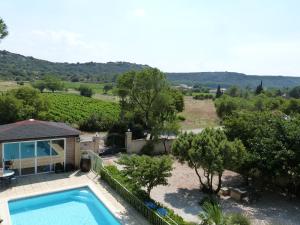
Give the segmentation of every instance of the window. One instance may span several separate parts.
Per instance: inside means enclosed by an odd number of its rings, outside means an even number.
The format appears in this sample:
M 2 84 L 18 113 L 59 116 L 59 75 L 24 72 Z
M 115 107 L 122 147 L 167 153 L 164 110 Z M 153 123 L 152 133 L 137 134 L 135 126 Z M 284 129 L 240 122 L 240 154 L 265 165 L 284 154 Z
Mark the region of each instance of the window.
M 4 143 L 3 153 L 3 160 L 5 164 L 10 168 L 14 170 L 16 175 L 25 175 L 39 173 L 47 172 L 64 169 L 65 151 L 65 139 L 56 139 L 52 140 L 27 141 L 14 143 Z
M 37 141 L 37 173 L 40 173 L 47 172 L 51 171 L 51 163 L 52 165 L 51 154 L 50 141 L 46 140 L 48 141 Z
M 22 142 L 20 146 L 21 146 L 20 153 L 21 151 L 21 174 L 23 175 L 34 174 L 35 172 L 35 142 Z
M 58 170 L 59 168 L 63 168 L 64 164 L 64 157 L 65 153 L 64 152 L 65 144 L 64 139 L 60 139 L 58 140 L 52 140 L 51 143 L 51 147 L 52 159 L 54 170 Z
M 12 160 L 19 159 L 20 155 L 19 157 L 19 143 L 14 143 L 10 144 L 5 144 L 4 147 L 4 161 L 8 161 Z

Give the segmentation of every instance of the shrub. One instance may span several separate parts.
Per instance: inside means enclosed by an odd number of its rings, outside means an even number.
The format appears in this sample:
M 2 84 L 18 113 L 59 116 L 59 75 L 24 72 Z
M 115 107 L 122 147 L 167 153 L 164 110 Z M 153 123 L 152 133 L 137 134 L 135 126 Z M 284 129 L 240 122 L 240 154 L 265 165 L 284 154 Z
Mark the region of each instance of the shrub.
M 79 129 L 85 131 L 104 131 L 109 129 L 112 125 L 113 121 L 109 120 L 107 117 L 100 113 L 96 114 L 94 114 L 90 115 L 87 119 L 82 120 L 79 124 Z
M 212 94 L 202 93 L 198 94 L 197 93 L 194 97 L 193 95 L 193 99 L 200 100 L 213 99 L 214 97 Z
M 185 121 L 187 119 L 182 115 L 178 115 L 177 118 L 179 121 Z
M 17 85 L 23 86 L 24 84 L 24 82 L 23 81 L 19 81 L 18 80 Z
M 150 140 L 149 141 L 148 140 L 144 146 L 143 146 L 141 150 L 141 154 L 147 155 L 151 155 L 149 156 L 153 155 L 154 149 L 154 142 Z
M 204 212 L 201 212 L 199 216 L 201 220 L 201 225 L 214 225 L 212 224 L 219 225 L 227 225 L 227 218 L 223 213 L 221 208 L 219 204 L 207 202 L 206 201 L 202 207 L 203 211 Z
M 81 86 L 77 89 L 80 91 L 80 95 L 83 96 L 88 97 L 92 97 L 92 96 L 94 93 L 93 89 L 90 87 L 86 85 L 79 85 Z
M 229 214 L 228 224 L 233 225 L 251 225 L 251 223 L 249 219 L 249 218 L 242 214 L 238 213 L 234 213 L 230 215 Z
M 206 203 L 208 202 L 209 203 L 214 204 L 218 204 L 218 198 L 217 200 L 216 196 L 210 195 L 206 195 L 208 196 L 203 197 L 199 203 L 201 207 L 202 206 Z

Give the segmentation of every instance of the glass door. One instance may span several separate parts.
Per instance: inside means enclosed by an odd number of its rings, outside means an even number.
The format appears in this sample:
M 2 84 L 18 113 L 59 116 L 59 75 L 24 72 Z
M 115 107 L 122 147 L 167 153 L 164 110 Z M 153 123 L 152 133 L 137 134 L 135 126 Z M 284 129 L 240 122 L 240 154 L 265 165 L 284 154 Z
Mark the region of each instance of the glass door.
M 4 144 L 4 149 L 3 154 L 4 152 L 3 159 L 3 167 L 7 167 L 5 168 L 10 169 L 14 170 L 16 176 L 17 174 L 17 177 L 20 173 L 20 156 L 19 147 L 19 143 L 6 143 L 8 144 Z
M 58 139 L 56 140 L 52 140 L 51 143 L 51 154 L 52 158 L 53 168 L 54 171 L 59 170 L 63 170 L 64 168 L 65 149 L 65 143 L 64 139 Z
M 22 142 L 20 145 L 21 171 L 21 175 L 24 175 L 35 174 L 36 165 L 35 148 L 35 142 Z
M 51 157 L 51 152 L 50 141 L 37 141 L 37 166 L 36 164 L 37 169 L 37 173 L 51 172 L 51 166 L 52 162 Z

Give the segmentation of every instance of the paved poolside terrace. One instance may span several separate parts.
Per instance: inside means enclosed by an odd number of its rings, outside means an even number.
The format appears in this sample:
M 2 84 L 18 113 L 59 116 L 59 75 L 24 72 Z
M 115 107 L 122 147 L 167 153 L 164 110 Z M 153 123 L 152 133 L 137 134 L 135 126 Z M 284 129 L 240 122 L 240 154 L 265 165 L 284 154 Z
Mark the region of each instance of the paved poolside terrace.
M 86 186 L 89 186 L 92 190 L 106 206 L 120 221 L 123 225 L 148 225 L 149 223 L 133 208 L 128 204 L 113 190 L 106 184 L 93 172 L 83 173 L 77 171 L 72 173 L 68 173 L 54 174 L 56 173 L 34 175 L 21 177 L 17 177 L 16 181 L 8 187 L 0 189 L 0 217 L 5 221 L 0 225 L 11 225 L 7 202 L 8 200 L 41 194 Z

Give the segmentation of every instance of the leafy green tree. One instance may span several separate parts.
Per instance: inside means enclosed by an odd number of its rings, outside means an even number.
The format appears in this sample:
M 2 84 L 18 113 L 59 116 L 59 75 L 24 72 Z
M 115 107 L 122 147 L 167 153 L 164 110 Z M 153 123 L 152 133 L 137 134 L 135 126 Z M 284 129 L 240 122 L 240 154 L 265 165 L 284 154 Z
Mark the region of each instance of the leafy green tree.
M 263 85 L 262 80 L 261 82 L 257 87 L 255 91 L 255 94 L 258 95 L 262 93 L 263 93 L 264 89 L 263 90 Z
M 294 88 L 290 90 L 289 95 L 290 97 L 295 98 L 300 98 L 300 86 L 296 86 L 298 87 L 294 87 Z
M 176 118 L 173 115 L 183 110 L 182 99 L 184 98 L 180 94 L 172 90 L 168 84 L 165 75 L 157 69 L 146 69 L 142 71 L 133 71 L 124 74 L 118 78 L 117 88 L 121 101 L 122 113 L 125 114 L 130 115 L 131 118 L 138 117 L 142 119 L 145 126 L 152 139 L 157 135 L 157 131 L 156 127 L 168 120 Z
M 120 120 L 123 121 L 124 121 L 125 113 L 128 110 L 126 109 L 129 105 L 126 100 L 126 98 L 128 95 L 129 91 L 125 88 L 118 88 L 115 90 L 117 95 L 118 95 L 120 99 L 119 101 L 120 109 L 121 109 L 120 112 Z
M 182 92 L 178 91 L 180 90 L 173 89 L 169 89 L 169 94 L 171 95 L 173 103 L 175 107 L 177 112 L 182 112 L 184 109 L 184 100 Z
M 155 186 L 160 185 L 167 185 L 167 178 L 171 176 L 172 166 L 172 160 L 169 156 L 153 157 L 142 155 L 143 156 L 133 155 L 130 156 L 126 155 L 122 155 L 122 157 L 118 160 L 118 164 L 124 166 L 123 171 L 124 175 L 128 177 L 131 182 L 139 189 L 143 187 L 145 188 L 149 196 L 150 196 L 151 191 Z
M 264 98 L 258 97 L 260 98 L 255 98 L 254 101 L 254 106 L 256 111 L 264 111 L 265 109 L 265 103 Z
M 98 131 L 106 131 L 112 127 L 115 121 L 112 120 L 102 113 L 98 112 L 99 113 L 94 113 L 92 114 L 88 117 L 84 119 L 79 122 L 79 126 L 80 130 L 93 132 Z
M 284 112 L 288 114 L 288 115 L 298 113 L 299 115 L 300 111 L 300 100 L 298 99 L 290 99 L 286 104 L 286 105 L 283 110 L 284 110 Z
M 179 129 L 180 127 L 177 120 L 173 120 L 169 121 L 165 121 L 159 129 L 159 132 L 163 135 L 160 137 L 163 143 L 164 147 L 165 153 L 168 153 L 167 146 L 167 142 L 172 135 L 177 135 L 179 133 Z
M 105 84 L 103 88 L 104 95 L 105 94 L 107 94 L 109 90 L 112 90 L 113 89 L 113 85 L 111 84 Z
M 78 89 L 80 91 L 80 95 L 83 96 L 88 97 L 92 97 L 92 96 L 94 93 L 93 89 L 87 85 L 84 85 L 82 83 Z
M 14 96 L 8 94 L 6 95 L 1 95 L 0 98 L 0 124 L 12 123 L 13 122 L 17 121 L 19 118 L 19 113 L 21 106 L 21 102 L 14 97 Z
M 207 128 L 197 135 L 185 134 L 181 136 L 174 142 L 172 147 L 173 155 L 181 161 L 186 161 L 190 167 L 194 169 L 197 175 L 203 191 L 210 193 L 218 193 L 221 187 L 222 176 L 225 169 L 237 169 L 242 164 L 246 154 L 243 144 L 239 140 L 229 141 L 223 131 L 219 129 L 209 129 Z M 215 174 L 218 177 L 217 188 L 212 187 Z M 203 178 L 199 173 L 198 169 L 203 168 Z
M 0 40 L 5 38 L 8 34 L 7 26 L 3 20 L 4 19 L 0 18 Z
M 47 101 L 39 95 L 39 92 L 35 89 L 27 87 L 20 87 L 22 88 L 15 89 L 8 92 L 4 95 L 0 96 L 0 124 L 11 123 L 20 120 L 35 118 L 40 118 L 43 114 L 47 112 L 48 106 L 49 106 Z
M 21 106 L 19 110 L 19 119 L 24 119 L 39 118 L 40 113 L 46 112 L 48 108 L 48 103 L 46 99 L 42 98 L 37 90 L 29 87 L 21 87 L 10 92 L 15 98 L 21 102 Z
M 39 90 L 42 94 L 43 92 L 46 88 L 47 86 L 45 81 L 43 80 L 38 80 L 33 83 L 32 84 L 33 87 L 37 89 L 39 89 Z
M 250 176 L 251 177 L 258 182 L 265 181 L 265 185 L 270 184 L 279 177 L 284 177 L 290 180 L 289 188 L 293 187 L 296 188 L 299 184 L 300 172 L 299 174 L 300 156 L 299 152 L 300 146 L 300 119 L 299 115 L 297 116 L 288 117 L 284 114 L 280 112 L 248 112 L 240 112 L 226 118 L 223 123 L 225 127 L 225 131 L 229 139 L 239 138 L 243 143 L 248 153 L 248 156 L 241 168 L 240 171 L 246 178 Z
M 240 96 L 240 91 L 238 87 L 236 86 L 232 86 L 226 91 L 226 95 L 227 94 L 232 97 L 236 97 Z
M 56 91 L 63 90 L 64 85 L 62 81 L 58 78 L 54 76 L 47 76 L 43 79 L 44 81 L 47 89 L 53 92 Z
M 239 101 L 237 98 L 233 98 L 225 95 L 220 98 L 216 99 L 215 103 L 216 107 L 216 109 L 217 113 L 220 118 L 224 118 L 226 116 L 231 114 L 241 106 L 239 103 Z
M 216 98 L 218 98 L 222 96 L 223 94 L 222 89 L 221 91 L 221 87 L 222 86 L 218 85 L 216 93 Z

